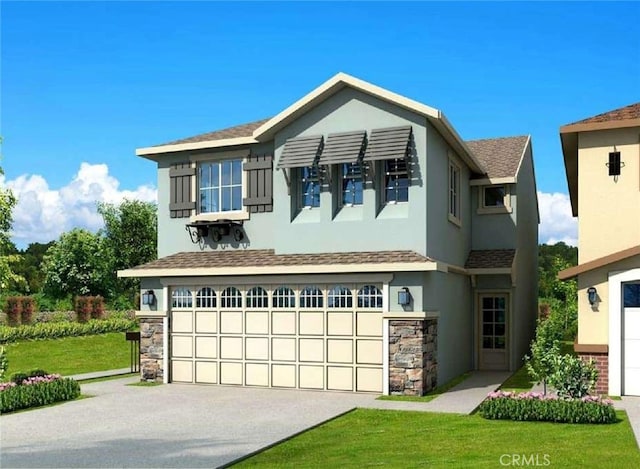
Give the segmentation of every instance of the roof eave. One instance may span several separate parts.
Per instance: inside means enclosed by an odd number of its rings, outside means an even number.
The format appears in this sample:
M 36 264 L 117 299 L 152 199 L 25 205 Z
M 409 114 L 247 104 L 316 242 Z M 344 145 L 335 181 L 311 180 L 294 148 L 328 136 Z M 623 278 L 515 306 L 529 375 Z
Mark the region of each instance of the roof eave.
M 252 137 L 238 137 L 234 138 L 184 143 L 169 145 L 164 145 L 149 147 L 145 147 L 136 149 L 136 155 L 150 159 L 155 161 L 157 156 L 162 154 L 194 150 L 212 149 L 225 147 L 249 145 L 257 143 L 259 142 Z
M 578 133 L 562 133 L 561 131 L 560 136 L 563 155 L 565 170 L 569 192 L 572 211 L 572 215 L 577 218 L 578 214 Z
M 635 119 L 613 120 L 598 122 L 570 124 L 560 127 L 560 134 L 595 131 L 634 127 L 640 127 L 640 118 Z
M 473 172 L 480 174 L 485 174 L 486 170 L 477 158 L 473 154 L 466 144 L 442 112 L 438 111 L 438 117 L 427 116 L 428 119 L 447 141 L 456 151 Z
M 575 277 L 581 274 L 613 264 L 635 256 L 640 256 L 640 245 L 638 245 L 615 253 L 580 264 L 558 272 L 557 277 L 560 280 L 567 280 Z

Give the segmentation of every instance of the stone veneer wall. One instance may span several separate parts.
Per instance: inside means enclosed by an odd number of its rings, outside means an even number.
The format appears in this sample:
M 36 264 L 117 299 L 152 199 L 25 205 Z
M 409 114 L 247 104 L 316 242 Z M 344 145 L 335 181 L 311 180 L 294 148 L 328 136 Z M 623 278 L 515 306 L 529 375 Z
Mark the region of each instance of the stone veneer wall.
M 596 393 L 602 395 L 608 394 L 608 352 L 601 353 L 595 352 L 578 352 L 578 356 L 583 360 L 587 362 L 593 359 L 593 363 L 598 371 L 598 378 L 595 389 Z
M 140 318 L 140 355 L 141 380 L 146 381 L 155 381 L 162 382 L 164 373 L 163 366 L 163 318 L 143 318 Z
M 422 396 L 435 387 L 437 383 L 437 319 L 413 320 L 399 320 L 389 320 L 389 393 L 395 395 L 405 395 Z

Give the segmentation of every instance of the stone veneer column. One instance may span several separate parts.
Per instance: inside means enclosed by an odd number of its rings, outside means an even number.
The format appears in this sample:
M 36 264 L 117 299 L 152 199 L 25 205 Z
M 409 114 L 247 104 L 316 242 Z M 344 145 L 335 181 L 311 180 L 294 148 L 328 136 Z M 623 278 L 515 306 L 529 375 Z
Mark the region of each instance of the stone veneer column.
M 154 317 L 150 318 L 140 317 L 140 344 L 141 380 L 162 382 L 164 373 L 163 364 L 163 318 Z
M 389 321 L 389 394 L 396 395 L 405 395 L 422 396 L 435 387 L 437 382 L 437 319 L 395 319 Z

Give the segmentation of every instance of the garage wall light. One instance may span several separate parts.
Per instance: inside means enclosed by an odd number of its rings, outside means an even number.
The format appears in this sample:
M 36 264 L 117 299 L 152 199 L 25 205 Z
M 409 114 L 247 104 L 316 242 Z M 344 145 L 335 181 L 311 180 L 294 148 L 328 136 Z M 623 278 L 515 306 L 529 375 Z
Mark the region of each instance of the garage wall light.
M 411 300 L 411 295 L 408 287 L 402 287 L 398 292 L 398 304 L 402 306 L 407 306 L 410 304 Z
M 588 300 L 591 306 L 593 306 L 597 301 L 597 289 L 594 287 L 588 287 L 587 292 Z
M 142 304 L 145 305 L 151 305 L 155 304 L 156 298 L 153 290 L 148 290 L 142 294 Z

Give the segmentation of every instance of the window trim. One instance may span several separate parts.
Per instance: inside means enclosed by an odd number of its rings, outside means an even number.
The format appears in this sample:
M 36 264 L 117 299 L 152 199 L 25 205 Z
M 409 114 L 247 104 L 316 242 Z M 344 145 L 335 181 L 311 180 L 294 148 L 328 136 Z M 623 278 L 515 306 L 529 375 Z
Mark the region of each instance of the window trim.
M 489 184 L 485 185 L 479 186 L 478 203 L 478 208 L 477 213 L 482 214 L 497 214 L 512 213 L 511 198 L 511 189 L 509 184 Z M 485 203 L 485 190 L 492 187 L 504 187 L 503 206 L 487 206 Z
M 398 158 L 381 160 L 381 188 L 382 192 L 381 196 L 382 200 L 382 205 L 394 205 L 407 204 L 409 201 L 410 175 L 408 158 Z M 388 186 L 387 181 L 387 177 L 396 177 L 396 181 L 402 174 L 406 177 L 407 183 L 407 200 L 388 200 L 387 193 Z M 396 171 L 387 171 L 387 164 L 390 162 L 399 162 L 400 161 L 404 161 L 405 167 L 405 171 L 397 171 L 397 163 L 396 164 Z M 396 194 L 398 191 L 396 188 Z
M 244 166 L 247 158 L 240 156 L 224 155 L 224 158 L 214 159 L 204 159 L 196 161 L 196 175 L 195 173 L 196 183 L 194 186 L 196 205 L 196 214 L 191 217 L 191 221 L 215 221 L 222 219 L 244 220 L 249 219 L 249 213 L 243 201 L 247 196 L 247 175 Z M 201 181 L 200 172 L 202 165 L 218 164 L 219 166 L 225 161 L 238 161 L 240 165 L 241 177 L 241 208 L 236 210 L 208 212 L 203 212 L 202 210 L 200 193 L 201 189 Z M 223 173 L 220 170 L 220 179 Z M 221 198 L 221 194 L 218 196 Z
M 365 165 L 361 162 L 354 162 L 352 163 L 340 163 L 338 166 L 338 178 L 339 206 L 342 207 L 360 207 L 364 205 L 365 175 Z M 346 180 L 351 180 L 358 181 L 359 179 L 362 184 L 361 193 L 361 203 L 345 203 L 345 189 L 344 184 Z M 353 167 L 359 167 L 359 174 L 355 175 L 349 171 Z M 350 193 L 355 194 L 355 190 Z M 345 173 L 345 168 L 347 169 L 347 173 Z
M 461 226 L 461 205 L 460 201 L 461 197 L 461 168 L 449 157 L 447 184 L 447 203 L 448 207 L 447 212 L 448 216 L 448 220 L 459 227 Z M 452 187 L 452 180 L 454 183 L 457 187 Z M 453 175 L 455 179 L 452 178 Z
M 322 178 L 321 169 L 318 164 L 315 163 L 311 166 L 306 166 L 298 168 L 297 175 L 297 205 L 299 210 L 307 210 L 318 209 L 321 207 L 322 189 Z M 316 174 L 314 178 L 309 180 L 317 185 L 318 189 L 318 205 L 305 205 L 304 201 L 305 195 L 303 185 L 305 181 L 303 175 L 305 169 L 311 169 L 311 168 L 315 169 Z

